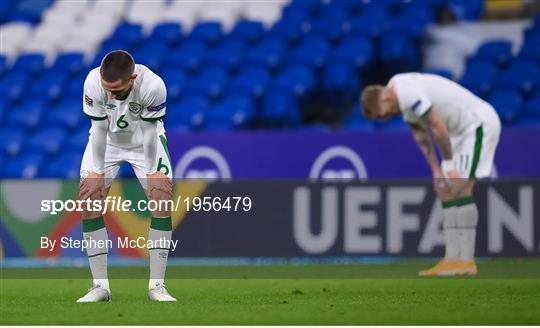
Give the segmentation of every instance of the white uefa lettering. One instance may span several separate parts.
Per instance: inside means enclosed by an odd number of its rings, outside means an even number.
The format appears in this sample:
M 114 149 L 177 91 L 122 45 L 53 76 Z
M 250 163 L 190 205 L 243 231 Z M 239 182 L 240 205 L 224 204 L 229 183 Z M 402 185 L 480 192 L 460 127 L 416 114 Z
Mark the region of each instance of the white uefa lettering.
M 504 249 L 503 240 L 503 233 L 505 229 L 514 236 L 513 237 L 523 245 L 527 251 L 532 252 L 534 247 L 533 210 L 533 189 L 529 186 L 521 186 L 518 191 L 519 207 L 518 213 L 512 208 L 494 188 L 488 188 L 488 202 L 487 206 L 488 222 L 488 248 L 489 252 L 498 253 Z
M 310 198 L 310 190 L 306 187 L 299 187 L 294 190 L 294 200 L 293 229 L 294 237 L 299 247 L 305 252 L 311 254 L 320 254 L 329 250 L 334 244 L 336 240 L 338 232 L 338 196 L 337 189 L 333 187 L 324 188 L 322 192 L 321 211 L 322 215 L 321 220 L 321 229 L 319 233 L 315 234 L 311 231 Z
M 362 229 L 376 228 L 378 221 L 378 216 L 375 211 L 364 210 L 360 209 L 362 205 L 375 205 L 379 203 L 381 199 L 381 191 L 379 187 L 350 187 L 345 190 L 345 210 L 344 249 L 346 253 L 378 253 L 382 251 L 382 240 L 380 236 L 362 234 Z

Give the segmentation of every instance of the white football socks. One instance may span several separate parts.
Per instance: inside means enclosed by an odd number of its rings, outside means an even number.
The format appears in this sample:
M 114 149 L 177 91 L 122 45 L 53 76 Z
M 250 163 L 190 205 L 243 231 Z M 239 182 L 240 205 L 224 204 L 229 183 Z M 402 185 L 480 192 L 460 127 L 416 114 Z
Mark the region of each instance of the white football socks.
M 478 221 L 478 210 L 476 205 L 474 202 L 459 207 L 459 215 L 457 221 L 458 230 L 459 234 L 459 239 L 460 255 L 461 259 L 469 261 L 474 260 L 475 249 L 475 245 L 476 229 Z
M 167 265 L 167 261 L 169 253 L 169 247 L 172 236 L 172 222 L 171 217 L 163 218 L 154 218 L 153 216 L 149 231 L 148 240 L 153 242 L 154 248 L 149 249 L 150 261 L 150 272 L 149 289 L 154 288 L 158 284 L 163 284 Z
M 455 260 L 459 258 L 459 233 L 457 227 L 457 222 L 458 208 L 455 206 L 451 206 L 449 207 L 443 208 L 443 232 L 445 243 L 445 260 Z
M 96 218 L 83 220 L 83 237 L 88 243 L 87 253 L 94 284 L 98 284 L 103 288 L 110 291 L 107 269 L 108 245 L 108 236 L 103 217 Z
M 476 228 L 478 220 L 478 211 L 475 203 L 473 197 L 466 197 L 444 202 L 443 203 L 443 226 L 446 250 L 445 259 L 453 260 L 458 259 L 470 261 L 474 260 L 475 246 Z

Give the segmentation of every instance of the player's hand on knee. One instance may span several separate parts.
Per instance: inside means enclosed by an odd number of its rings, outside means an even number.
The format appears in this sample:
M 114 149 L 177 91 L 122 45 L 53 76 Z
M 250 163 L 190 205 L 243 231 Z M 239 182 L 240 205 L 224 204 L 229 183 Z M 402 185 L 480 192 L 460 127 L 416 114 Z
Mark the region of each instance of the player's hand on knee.
M 148 197 L 155 200 L 164 199 L 168 199 L 172 198 L 172 193 L 173 185 L 171 179 L 161 172 L 159 171 L 147 175 L 147 189 Z
M 84 200 L 89 198 L 94 199 L 102 199 L 106 196 L 105 193 L 105 178 L 104 180 L 105 175 L 94 172 L 90 172 L 88 176 L 80 183 L 79 198 Z

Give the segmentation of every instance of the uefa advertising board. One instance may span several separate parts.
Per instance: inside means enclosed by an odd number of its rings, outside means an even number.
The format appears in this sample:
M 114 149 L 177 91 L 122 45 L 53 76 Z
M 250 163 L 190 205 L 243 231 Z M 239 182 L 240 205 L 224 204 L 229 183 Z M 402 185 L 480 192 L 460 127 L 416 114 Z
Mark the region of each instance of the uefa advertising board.
M 316 182 L 304 180 L 235 180 L 227 182 L 180 181 L 175 186 L 173 218 L 172 257 L 234 257 L 377 256 L 430 257 L 443 255 L 442 214 L 441 204 L 435 197 L 431 180 L 371 180 L 363 182 Z M 1 221 L 0 226 L 0 249 L 3 257 L 86 257 L 84 249 L 76 244 L 82 237 L 81 214 L 69 207 L 54 209 L 49 201 L 74 200 L 78 189 L 78 181 L 35 180 L 17 181 L 1 181 L 0 192 Z M 475 195 L 479 216 L 476 250 L 478 256 L 501 257 L 538 257 L 540 253 L 540 223 L 539 180 L 504 180 L 477 183 Z M 136 244 L 139 239 L 147 236 L 151 214 L 138 204 L 146 198 L 137 180 L 122 180 L 114 183 L 109 194 L 110 206 L 104 218 L 110 238 L 115 241 L 108 253 L 113 257 L 128 258 L 147 257 L 147 249 Z M 117 205 L 130 199 L 131 205 L 124 207 Z M 69 247 L 60 246 L 70 242 Z

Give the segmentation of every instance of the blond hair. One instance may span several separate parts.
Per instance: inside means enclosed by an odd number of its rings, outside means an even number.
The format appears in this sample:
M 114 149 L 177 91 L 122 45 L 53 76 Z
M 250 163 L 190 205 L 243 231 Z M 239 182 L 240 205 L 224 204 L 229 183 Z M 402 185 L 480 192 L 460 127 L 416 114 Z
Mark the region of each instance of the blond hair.
M 377 118 L 377 115 L 380 111 L 380 103 L 381 94 L 384 88 L 383 86 L 379 85 L 371 85 L 364 88 L 361 97 L 362 111 L 364 116 L 369 120 L 373 120 Z

